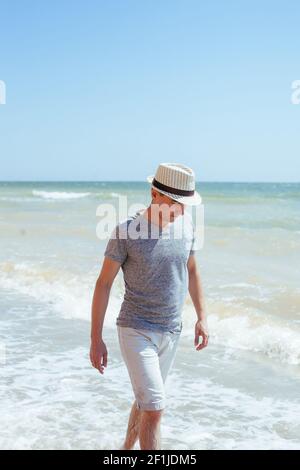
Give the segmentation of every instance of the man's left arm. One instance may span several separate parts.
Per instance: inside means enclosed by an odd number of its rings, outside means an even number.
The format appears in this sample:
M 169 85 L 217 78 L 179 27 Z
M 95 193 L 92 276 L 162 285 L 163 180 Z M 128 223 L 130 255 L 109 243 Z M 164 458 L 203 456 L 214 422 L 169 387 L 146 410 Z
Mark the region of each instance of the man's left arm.
M 200 274 L 198 269 L 195 255 L 191 254 L 188 259 L 187 265 L 188 269 L 189 279 L 189 292 L 193 302 L 196 312 L 198 319 L 195 325 L 195 334 L 194 343 L 196 350 L 200 350 L 207 346 L 209 337 L 207 321 L 204 304 L 204 298 Z M 202 338 L 202 342 L 198 345 L 200 335 Z

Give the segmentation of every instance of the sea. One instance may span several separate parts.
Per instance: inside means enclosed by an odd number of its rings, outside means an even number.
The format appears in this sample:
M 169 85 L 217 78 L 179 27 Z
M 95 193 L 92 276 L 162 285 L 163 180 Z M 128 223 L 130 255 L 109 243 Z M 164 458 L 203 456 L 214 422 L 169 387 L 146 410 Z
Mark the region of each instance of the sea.
M 117 335 L 116 322 L 124 292 L 123 274 L 120 270 L 113 284 L 104 322 L 103 335 L 108 351 L 108 364 L 103 375 L 91 366 L 89 357 L 91 304 L 96 280 L 100 272 L 107 238 L 101 236 L 99 225 L 103 208 L 112 207 L 119 211 L 120 200 L 128 202 L 128 210 L 137 203 L 147 207 L 150 203 L 150 185 L 146 182 L 0 182 L 0 412 L 1 418 L 0 449 L 119 449 L 123 442 L 134 396 L 126 366 L 121 356 Z M 183 327 L 174 364 L 166 382 L 167 405 L 161 423 L 162 449 L 206 450 L 211 449 L 300 449 L 300 183 L 229 183 L 198 182 L 196 188 L 202 196 L 204 231 L 203 243 L 196 254 L 205 300 L 207 319 L 210 337 L 207 347 L 199 351 L 194 348 L 194 328 L 197 316 L 191 299 L 187 294 L 183 312 Z

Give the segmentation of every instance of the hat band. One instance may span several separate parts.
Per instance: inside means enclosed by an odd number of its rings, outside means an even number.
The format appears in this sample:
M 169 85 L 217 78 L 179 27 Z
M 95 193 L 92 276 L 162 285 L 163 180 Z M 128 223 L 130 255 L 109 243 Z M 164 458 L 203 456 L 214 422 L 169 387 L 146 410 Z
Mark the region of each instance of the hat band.
M 184 190 L 171 187 L 159 182 L 154 178 L 153 177 L 152 184 L 152 185 L 156 187 L 158 189 L 160 189 L 164 191 L 169 192 L 173 194 L 185 196 L 193 196 L 194 194 L 194 190 Z

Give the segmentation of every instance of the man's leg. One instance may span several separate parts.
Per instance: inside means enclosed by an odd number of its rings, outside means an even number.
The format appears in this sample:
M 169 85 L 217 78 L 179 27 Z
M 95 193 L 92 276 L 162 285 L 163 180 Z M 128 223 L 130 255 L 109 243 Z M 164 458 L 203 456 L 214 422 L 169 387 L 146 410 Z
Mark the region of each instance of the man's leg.
M 136 430 L 140 439 L 141 449 L 156 449 L 160 448 L 160 422 L 161 416 L 165 403 L 165 398 L 164 385 L 160 369 L 160 365 L 158 353 L 162 337 L 162 333 L 149 330 L 126 327 L 118 327 L 120 348 L 123 358 L 126 364 L 136 399 L 135 404 L 136 410 L 132 409 L 132 416 L 129 421 L 129 434 L 132 434 L 132 439 L 128 439 L 128 434 L 127 434 L 123 449 L 131 447 L 135 432 Z M 138 419 L 136 413 L 141 412 Z M 135 422 L 135 426 L 130 425 Z
M 139 424 L 139 432 L 140 450 L 161 450 L 161 436 L 160 423 L 163 412 L 163 410 L 141 410 L 141 414 Z
M 141 410 L 137 408 L 136 400 L 135 400 L 132 406 L 129 418 L 127 432 L 124 444 L 121 448 L 121 450 L 129 450 L 133 449 L 139 435 L 139 424 L 141 412 Z
M 150 450 L 161 450 L 161 433 L 160 429 L 161 419 L 163 413 L 163 409 L 158 410 L 141 410 L 141 414 L 139 422 L 139 432 L 140 448 Z M 159 362 L 163 383 L 165 383 L 168 373 L 173 365 L 178 344 L 180 336 L 180 334 L 175 334 L 167 332 L 164 336 L 163 340 L 160 345 L 159 352 Z

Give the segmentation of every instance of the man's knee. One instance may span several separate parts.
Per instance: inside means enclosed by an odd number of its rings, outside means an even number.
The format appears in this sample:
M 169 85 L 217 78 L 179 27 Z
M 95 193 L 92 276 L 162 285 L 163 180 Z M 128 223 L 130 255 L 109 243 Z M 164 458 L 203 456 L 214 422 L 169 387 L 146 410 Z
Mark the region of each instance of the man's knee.
M 164 409 L 161 409 L 157 410 L 141 410 L 146 418 L 147 419 L 151 421 L 159 421 L 163 415 Z

